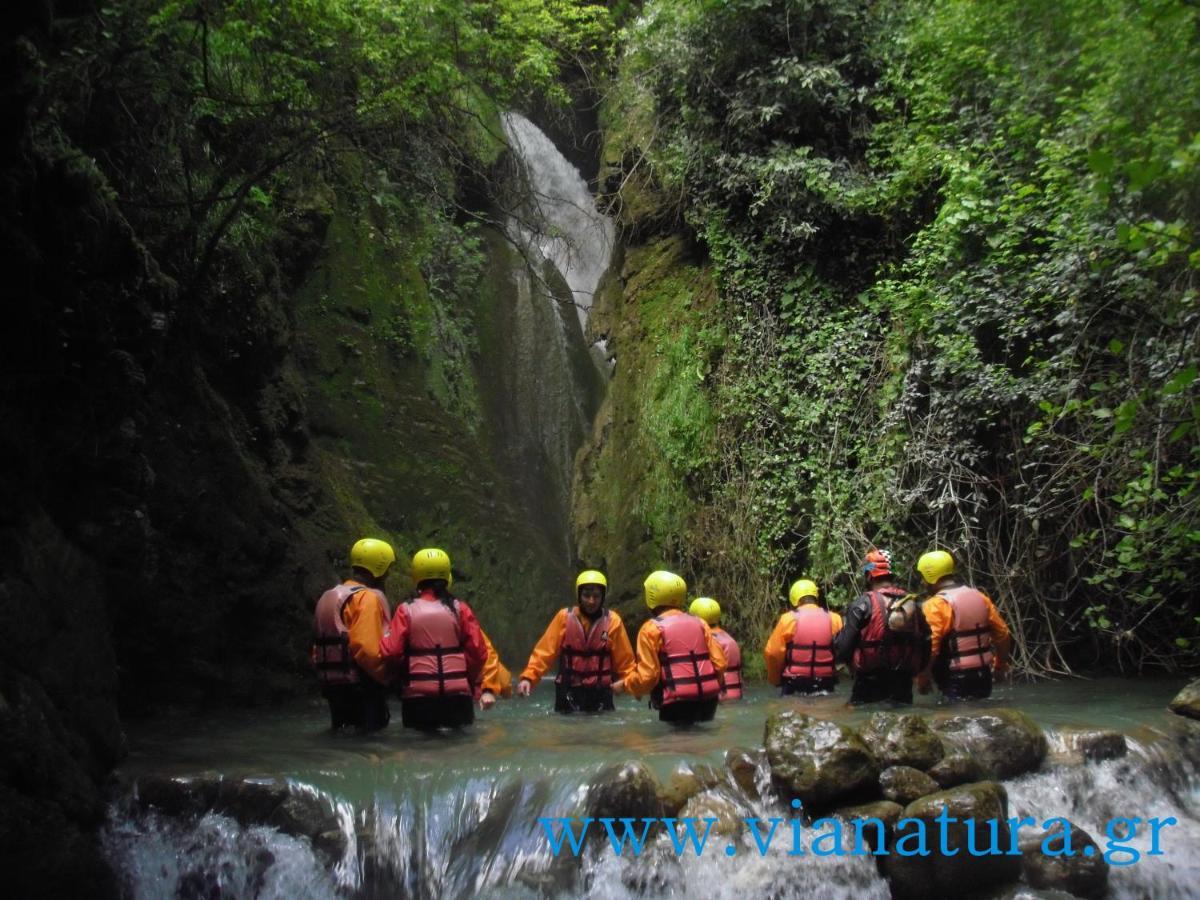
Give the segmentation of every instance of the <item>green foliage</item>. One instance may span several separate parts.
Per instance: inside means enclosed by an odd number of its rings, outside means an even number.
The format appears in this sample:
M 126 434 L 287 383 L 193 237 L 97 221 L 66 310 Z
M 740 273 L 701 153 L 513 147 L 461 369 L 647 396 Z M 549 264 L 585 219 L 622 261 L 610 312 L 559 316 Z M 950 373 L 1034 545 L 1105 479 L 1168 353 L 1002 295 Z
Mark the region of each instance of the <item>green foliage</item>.
M 887 7 L 840 0 L 758 0 L 680 4 L 659 0 L 628 31 L 625 63 L 654 102 L 635 130 L 664 191 L 674 194 L 714 260 L 730 342 L 714 393 L 720 481 L 695 486 L 694 504 L 711 495 L 719 511 L 687 537 L 726 585 L 747 584 L 754 568 L 775 587 L 804 572 L 846 597 L 855 589 L 844 578 L 870 543 L 889 545 L 900 560 L 936 544 L 958 551 L 973 576 L 995 591 L 1016 627 L 1021 661 L 1045 670 L 1098 662 L 1126 667 L 1194 665 L 1199 634 L 1189 598 L 1196 569 L 1200 323 L 1196 310 L 1200 197 L 1200 48 L 1195 7 L 1177 0 L 1148 3 L 918 0 Z M 776 599 L 764 596 L 756 618 L 766 618 Z

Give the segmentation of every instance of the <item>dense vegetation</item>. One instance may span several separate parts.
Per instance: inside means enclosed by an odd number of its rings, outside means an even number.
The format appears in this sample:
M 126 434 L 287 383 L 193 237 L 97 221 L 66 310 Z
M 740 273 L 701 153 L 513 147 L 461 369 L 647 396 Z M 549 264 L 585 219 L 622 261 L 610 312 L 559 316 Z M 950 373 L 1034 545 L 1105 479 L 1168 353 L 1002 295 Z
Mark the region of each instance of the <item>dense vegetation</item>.
M 1173 0 L 1139 4 L 1077 0 L 1052 4 L 926 0 L 879 5 L 848 0 L 651 1 L 624 33 L 624 53 L 607 112 L 624 168 L 616 206 L 646 206 L 633 190 L 652 172 L 654 189 L 706 251 L 721 296 L 716 316 L 666 332 L 685 385 L 651 394 L 640 418 L 656 479 L 668 478 L 686 494 L 645 504 L 641 517 L 667 554 L 729 599 L 742 628 L 761 631 L 788 579 L 810 573 L 844 600 L 854 590 L 847 577 L 870 544 L 889 546 L 905 566 L 934 544 L 957 551 L 1017 627 L 1019 661 L 1031 671 L 1060 671 L 1082 665 L 1191 667 L 1200 661 L 1200 610 L 1194 600 L 1200 545 L 1198 218 L 1200 214 L 1200 43 L 1195 5 Z

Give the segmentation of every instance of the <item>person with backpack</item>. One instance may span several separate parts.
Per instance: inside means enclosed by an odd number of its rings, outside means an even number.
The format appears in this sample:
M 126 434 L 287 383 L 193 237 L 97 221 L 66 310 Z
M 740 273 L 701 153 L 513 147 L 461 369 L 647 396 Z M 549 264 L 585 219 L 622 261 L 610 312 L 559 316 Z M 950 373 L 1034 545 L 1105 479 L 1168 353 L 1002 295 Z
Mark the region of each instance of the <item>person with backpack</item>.
M 832 642 L 843 626 L 842 617 L 837 613 L 829 611 L 816 583 L 809 579 L 798 579 L 790 588 L 787 602 L 791 608 L 782 614 L 764 649 L 768 683 L 781 687 L 781 693 L 806 695 L 832 693 L 837 682 Z
M 930 670 L 922 673 L 917 685 L 922 694 L 930 690 L 930 674 L 947 700 L 985 699 L 991 695 L 993 674 L 1000 675 L 1007 671 L 1011 639 L 1008 626 L 990 598 L 985 594 L 962 582 L 957 576 L 954 558 L 946 551 L 936 550 L 921 555 L 916 567 L 926 585 L 931 586 L 935 593 L 922 606 L 930 627 L 932 647 Z
M 930 653 L 929 629 L 915 596 L 896 584 L 892 572 L 891 554 L 888 550 L 873 549 L 867 553 L 862 569 L 867 589 L 847 608 L 844 626 L 834 641 L 834 655 L 839 662 L 849 662 L 854 673 L 850 704 L 859 704 L 888 700 L 894 703 L 912 704 L 913 680 L 927 665 Z
M 390 719 L 386 696 L 390 673 L 381 653 L 381 640 L 388 626 L 390 607 L 384 589 L 386 578 L 395 558 L 394 550 L 386 541 L 364 537 L 353 545 L 350 552 L 351 576 L 340 584 L 324 592 L 317 602 L 314 617 L 314 639 L 310 654 L 323 694 L 329 705 L 332 728 L 352 727 L 363 733 L 385 728 Z
M 413 556 L 411 572 L 416 589 L 409 601 L 398 605 L 389 629 L 380 642 L 382 657 L 394 661 L 398 670 L 403 727 L 426 730 L 473 724 L 475 700 L 480 699 L 483 678 L 488 652 L 481 628 L 471 608 L 448 591 L 453 582 L 450 558 L 441 549 L 427 548 Z
M 644 583 L 644 600 L 653 617 L 640 628 L 637 640 L 637 663 L 630 675 L 613 683 L 613 694 L 628 693 L 637 698 L 650 694 L 652 708 L 658 709 L 660 721 L 683 725 L 712 720 L 716 711 L 726 662 L 722 649 L 703 620 L 684 611 L 682 607 L 686 601 L 687 585 L 683 578 L 673 573 L 659 570 L 650 574 Z

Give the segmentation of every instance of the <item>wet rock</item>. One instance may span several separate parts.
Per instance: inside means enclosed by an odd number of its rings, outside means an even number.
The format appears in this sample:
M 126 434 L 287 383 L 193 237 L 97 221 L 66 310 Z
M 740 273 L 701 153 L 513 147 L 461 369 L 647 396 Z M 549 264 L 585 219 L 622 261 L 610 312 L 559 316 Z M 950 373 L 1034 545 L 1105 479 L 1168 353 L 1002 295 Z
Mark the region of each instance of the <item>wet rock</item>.
M 726 754 L 725 760 L 726 766 L 734 781 L 747 797 L 754 799 L 760 799 L 760 792 L 758 786 L 758 771 L 763 758 L 763 751 L 752 751 L 742 748 L 731 748 Z
M 1021 867 L 1019 858 L 1007 854 L 1011 839 L 1007 822 L 1007 794 L 1003 786 L 995 782 L 985 781 L 960 786 L 923 797 L 908 805 L 896 830 L 896 839 L 883 863 L 884 872 L 890 880 L 893 898 L 911 898 L 937 896 L 961 896 L 986 889 L 992 889 L 1019 878 Z M 902 856 L 897 850 L 908 852 L 918 849 L 917 835 L 923 827 L 928 855 Z M 919 820 L 923 825 L 911 824 L 910 819 Z
M 212 807 L 214 811 L 229 815 L 243 825 L 266 824 L 288 796 L 289 789 L 286 783 L 272 779 L 223 780 L 220 784 L 215 802 Z
M 876 819 L 883 823 L 885 846 L 891 847 L 895 825 L 903 814 L 904 807 L 898 803 L 888 800 L 883 800 L 864 804 L 841 807 L 834 811 L 833 815 L 851 824 L 846 831 L 846 846 L 848 851 L 856 847 L 857 833 L 861 833 L 863 843 L 873 851 L 878 837 L 878 827 L 869 820 Z M 855 826 L 854 822 L 861 822 L 860 826 Z
M 674 771 L 660 793 L 665 816 L 674 816 L 698 793 L 717 786 L 723 780 L 720 772 L 710 765 L 699 765 L 694 767 L 682 767 Z
M 975 759 L 960 752 L 956 752 L 946 756 L 935 765 L 929 768 L 927 773 L 941 788 L 946 789 L 960 785 L 984 780 L 986 773 L 983 766 Z
M 939 762 L 946 754 L 942 742 L 922 717 L 916 714 L 897 714 L 880 712 L 872 715 L 867 724 L 860 732 L 862 739 L 877 759 L 881 767 L 906 766 L 926 771 Z
M 1024 879 L 1035 888 L 1061 890 L 1078 897 L 1089 898 L 1100 898 L 1106 895 L 1109 867 L 1099 847 L 1087 832 L 1070 823 L 1055 822 L 1050 829 L 1037 833 L 1022 834 L 1019 845 L 1022 854 L 1021 861 Z M 1070 847 L 1075 855 L 1047 855 L 1044 851 L 1048 849 L 1054 854 L 1064 850 L 1067 826 L 1070 830 Z
M 953 745 L 980 762 L 989 777 L 997 779 L 1008 778 L 1037 769 L 1047 753 L 1047 741 L 1041 728 L 1022 712 L 1008 709 L 999 709 L 990 712 L 956 716 L 934 723 L 933 728 Z
M 340 835 L 339 823 L 333 805 L 326 797 L 310 790 L 301 791 L 291 790 L 264 823 L 288 834 L 314 839 L 319 835 L 336 830 Z
M 715 819 L 709 831 L 710 835 L 726 837 L 738 837 L 744 832 L 743 816 L 746 814 L 735 798 L 720 789 L 710 789 L 693 796 L 682 809 L 679 817 L 684 819 L 691 818 L 696 820 L 695 828 L 698 836 L 703 836 L 706 828 L 705 819 Z
M 586 815 L 596 819 L 634 817 L 662 817 L 664 808 L 657 781 L 647 767 L 641 763 L 607 766 L 600 772 L 589 786 L 586 805 Z
M 1127 741 L 1124 734 L 1111 730 L 1094 730 L 1070 734 L 1068 744 L 1086 760 L 1099 761 L 1123 757 L 1128 753 Z
M 940 786 L 933 778 L 917 769 L 906 766 L 893 766 L 883 771 L 879 777 L 879 784 L 884 797 L 889 800 L 902 805 L 906 805 L 921 797 L 937 792 Z
M 792 711 L 771 715 L 766 722 L 764 742 L 773 782 L 787 794 L 800 799 L 810 809 L 825 806 L 838 799 L 872 794 L 876 791 L 879 768 L 877 761 L 855 731 L 845 726 Z
M 136 780 L 135 786 L 137 801 L 143 806 L 152 807 L 170 816 L 198 815 L 212 808 L 215 803 L 221 781 L 220 776 L 214 773 L 194 776 L 183 776 L 173 777 L 153 774 L 141 776 Z
M 1169 704 L 1169 710 L 1179 715 L 1194 719 L 1200 720 L 1200 679 L 1196 679 L 1183 688 Z

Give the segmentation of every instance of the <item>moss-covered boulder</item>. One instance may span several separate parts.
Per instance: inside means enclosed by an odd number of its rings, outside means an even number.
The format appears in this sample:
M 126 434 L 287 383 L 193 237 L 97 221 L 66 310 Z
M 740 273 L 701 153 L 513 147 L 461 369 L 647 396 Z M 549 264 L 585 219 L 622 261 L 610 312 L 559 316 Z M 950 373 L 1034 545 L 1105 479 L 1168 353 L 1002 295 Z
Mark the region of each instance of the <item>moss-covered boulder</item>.
M 792 711 L 771 715 L 766 722 L 764 741 L 773 782 L 786 795 L 799 798 L 806 806 L 820 808 L 840 799 L 873 794 L 877 789 L 879 763 L 854 730 L 846 726 Z
M 1068 821 L 1066 825 L 1059 821 L 1043 832 L 1022 834 L 1019 844 L 1023 877 L 1034 888 L 1066 891 L 1071 895 L 1084 898 L 1102 898 L 1107 892 L 1109 867 L 1099 847 L 1087 832 Z M 1068 828 L 1070 856 L 1064 853 L 1068 836 Z
M 943 790 L 963 784 L 984 780 L 987 774 L 982 764 L 974 758 L 960 751 L 957 751 L 948 755 L 927 770 L 927 773 Z
M 899 714 L 879 712 L 872 715 L 866 726 L 859 731 L 862 739 L 883 767 L 906 766 L 926 771 L 941 760 L 946 753 L 942 742 L 929 726 L 923 717 L 916 714 Z
M 889 848 L 892 844 L 895 825 L 903 814 L 904 808 L 901 804 L 888 800 L 838 807 L 831 815 L 846 821 L 849 825 L 845 847 L 851 851 L 857 847 L 860 833 L 862 844 L 874 851 L 879 841 L 879 826 L 871 820 L 877 820 L 882 823 L 884 846 Z
M 1196 679 L 1190 683 L 1178 693 L 1169 705 L 1170 711 L 1189 718 L 1200 720 L 1200 679 Z
M 637 762 L 608 766 L 601 770 L 589 785 L 586 804 L 586 815 L 595 819 L 633 817 L 660 817 L 665 814 L 658 781 L 644 764 Z
M 880 774 L 879 781 L 881 792 L 886 799 L 902 805 L 906 805 L 924 796 L 937 792 L 941 788 L 933 778 L 917 769 L 906 766 L 893 766 L 886 769 Z
M 1020 857 L 1008 854 L 1012 839 L 1007 822 L 1007 793 L 1001 784 L 985 781 L 960 786 L 923 797 L 908 805 L 895 830 L 895 839 L 884 862 L 884 871 L 890 881 L 894 897 L 962 896 L 986 889 L 990 890 L 1017 879 L 1021 870 Z M 918 835 L 924 835 L 924 842 L 918 842 Z
M 1009 709 L 998 709 L 990 712 L 956 716 L 936 722 L 933 726 L 934 730 L 954 746 L 980 763 L 989 777 L 997 779 L 1009 778 L 1038 768 L 1047 753 L 1047 741 L 1041 728 L 1022 712 Z
M 728 790 L 717 788 L 702 791 L 691 798 L 682 809 L 680 817 L 684 819 L 695 819 L 696 834 L 703 835 L 707 824 L 704 819 L 716 819 L 711 825 L 710 834 L 725 837 L 737 837 L 745 831 L 743 817 L 747 814 L 739 802 Z
M 697 794 L 717 786 L 724 780 L 721 772 L 712 766 L 706 765 L 689 766 L 683 764 L 673 772 L 660 792 L 665 816 L 674 816 Z

